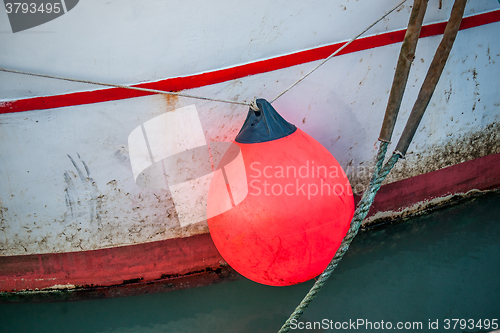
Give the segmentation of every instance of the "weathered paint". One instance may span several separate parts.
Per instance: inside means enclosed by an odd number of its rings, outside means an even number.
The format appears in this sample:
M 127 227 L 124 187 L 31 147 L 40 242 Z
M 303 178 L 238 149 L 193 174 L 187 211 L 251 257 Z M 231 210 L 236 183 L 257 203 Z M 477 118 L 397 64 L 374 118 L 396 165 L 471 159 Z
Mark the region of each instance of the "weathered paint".
M 363 1 L 340 0 L 334 1 L 295 2 L 258 0 L 236 5 L 230 0 L 219 0 L 208 3 L 197 1 L 178 3 L 166 1 L 149 1 L 145 3 L 137 3 L 133 1 L 108 1 L 90 0 L 81 3 L 66 15 L 40 26 L 12 35 L 5 10 L 1 12 L 0 31 L 5 32 L 0 35 L 0 63 L 5 67 L 43 71 L 49 74 L 64 74 L 82 79 L 89 78 L 117 83 L 134 83 L 158 80 L 170 77 L 185 76 L 277 56 L 349 39 L 357 34 L 397 4 L 399 0 L 379 0 L 376 5 L 367 0 Z M 38 96 L 45 96 L 94 89 L 84 84 L 72 83 L 0 73 L 0 84 L 1 98 L 8 100 Z M 374 34 L 401 29 L 407 25 L 411 1 L 373 28 L 368 34 Z M 439 10 L 437 0 L 431 0 L 424 24 L 447 21 L 452 2 L 445 1 Z M 498 2 L 494 0 L 471 0 L 466 9 L 466 16 L 498 9 Z
M 176 238 L 163 241 L 88 251 L 71 252 L 20 256 L 6 256 L 0 257 L 0 291 L 15 291 L 41 289 L 54 289 L 61 285 L 73 288 L 108 286 L 134 283 L 144 281 L 153 281 L 189 275 L 205 271 L 211 271 L 227 265 L 217 251 L 208 234 L 204 234 L 185 238 Z
M 90 89 L 85 85 L 0 73 L 2 100 L 58 95 L 59 108 L 2 114 L 0 122 L 0 260 L 32 260 L 41 256 L 58 259 L 74 253 L 98 259 L 106 252 L 172 240 L 206 236 L 208 229 L 204 221 L 181 227 L 169 190 L 142 188 L 134 182 L 127 139 L 134 129 L 157 116 L 195 103 L 207 142 L 231 141 L 237 135 L 248 108 L 176 97 L 150 96 L 126 99 L 105 96 L 106 102 L 84 105 L 67 104 L 67 96 Z M 211 70 L 224 73 L 224 66 L 237 67 L 250 61 L 249 65 L 322 45 L 334 45 L 351 37 L 397 2 L 386 0 L 368 8 L 365 2 L 338 2 L 296 3 L 276 12 L 278 4 L 252 5 L 252 9 L 239 17 L 252 17 L 241 21 L 232 12 L 233 6 L 205 8 L 183 7 L 189 15 L 205 10 L 204 14 L 216 12 L 217 21 L 197 20 L 196 15 L 188 27 L 181 8 L 173 3 L 171 20 L 164 18 L 163 1 L 134 14 L 135 30 L 120 25 L 129 20 L 116 20 L 118 26 L 108 30 L 111 15 L 126 15 L 134 5 L 91 3 L 81 4 L 67 16 L 17 35 L 0 34 L 2 66 L 47 73 L 123 83 L 148 81 L 200 73 L 211 80 Z M 405 161 L 401 162 L 387 182 L 395 182 L 476 158 L 498 153 L 499 92 L 500 23 L 496 22 L 460 31 L 446 67 Z M 355 191 L 363 191 L 376 152 L 375 145 L 386 104 L 400 43 L 386 45 L 338 56 L 273 104 L 286 119 L 321 142 L 336 158 L 348 173 Z M 258 75 L 218 78 L 190 90 L 190 94 L 240 100 L 261 96 L 270 100 L 316 64 L 299 62 L 290 67 L 278 67 L 270 72 L 263 67 Z M 399 136 L 440 38 L 434 36 L 420 39 L 394 136 Z M 401 30 L 406 24 L 410 7 L 406 6 L 373 29 L 372 33 Z M 466 16 L 488 12 L 498 14 L 497 1 L 469 1 Z M 451 2 L 445 2 L 442 10 L 433 9 L 431 0 L 425 24 L 447 20 Z M 74 271 L 88 278 L 86 282 L 48 280 L 46 287 L 89 284 L 93 277 Z M 115 282 L 102 281 L 103 285 L 145 277 L 124 271 Z M 176 33 L 153 35 L 159 31 L 169 31 L 168 26 L 151 28 L 151 22 L 184 28 Z M 94 20 L 89 27 L 89 20 L 68 21 L 80 9 Z M 315 27 L 296 23 L 299 15 L 302 21 L 321 12 L 313 20 Z M 65 267 L 57 260 L 45 273 Z M 85 47 L 71 47 L 77 34 Z M 191 267 L 218 267 L 201 265 L 192 257 Z M 38 288 L 33 280 L 21 288 Z M 200 37 L 200 25 L 210 30 Z M 0 29 L 7 30 L 5 20 L 0 20 Z M 118 90 L 101 90 L 97 95 Z M 33 272 L 39 268 L 25 266 Z
M 139 84 L 134 87 L 171 91 L 176 91 L 195 88 L 241 78 L 249 75 L 253 75 L 285 68 L 313 61 L 324 59 L 342 46 L 345 42 L 335 43 L 335 44 L 318 47 L 245 64 L 211 71 L 199 74 L 171 78 L 154 82 Z M 7 113 L 46 109 L 95 103 L 151 95 L 152 93 L 114 88 L 108 89 L 29 98 L 0 103 L 0 113 Z M 391 31 L 357 39 L 338 54 L 338 56 L 350 53 L 402 42 L 405 34 L 404 30 Z M 491 23 L 500 21 L 500 10 L 497 10 L 464 18 L 460 27 L 461 30 L 468 29 Z M 444 31 L 446 22 L 423 25 L 420 38 L 441 35 Z M 177 98 L 177 95 L 165 95 L 169 98 Z
M 242 277 L 229 266 L 224 266 L 213 269 L 206 269 L 177 277 L 168 277 L 162 278 L 152 281 L 143 281 L 138 279 L 115 285 L 97 287 L 67 286 L 62 286 L 62 288 L 48 288 L 40 290 L 21 291 L 13 292 L 0 292 L 0 303 L 30 302 L 28 303 L 39 302 L 78 301 L 84 300 L 121 297 L 157 293 L 190 288 L 200 287 L 222 282 L 226 282 L 236 280 Z
M 437 143 L 429 145 L 426 150 L 417 152 L 413 151 L 409 151 L 405 158 L 400 160 L 385 180 L 383 184 L 388 184 L 399 180 L 410 179 L 419 175 L 483 157 L 500 153 L 500 125 L 497 121 L 485 127 L 456 135 L 442 143 Z M 374 160 L 370 167 L 359 166 L 355 173 L 351 171 L 351 181 L 354 185 L 354 191 L 358 193 L 363 192 L 367 187 L 373 170 Z M 481 177 L 481 174 L 473 176 Z
M 382 186 L 369 212 L 368 217 L 363 223 L 364 227 L 426 211 L 466 197 L 476 195 L 483 191 L 500 189 L 500 154 L 492 154 L 431 172 L 408 178 Z
M 217 251 L 209 235 L 205 234 L 182 238 L 176 238 L 155 242 L 96 250 L 54 254 L 43 254 L 0 257 L 0 292 L 18 292 L 17 295 L 0 294 L 0 298 L 4 301 L 58 299 L 74 299 L 123 296 L 144 292 L 156 292 L 208 284 L 218 281 L 233 279 L 238 276 L 227 265 Z M 497 167 L 500 162 L 500 154 L 495 154 L 459 164 L 386 185 L 382 186 L 365 222 L 364 227 L 388 219 L 386 212 L 390 212 L 390 218 L 408 215 L 430 207 L 435 199 L 449 200 L 450 195 L 461 197 L 474 190 L 484 191 L 500 188 L 500 171 Z M 33 290 L 40 289 L 41 293 L 23 293 L 22 290 Z M 152 283 L 159 284 L 154 287 L 146 287 Z M 65 290 L 76 294 L 60 293 Z M 207 277 L 203 277 L 207 273 L 214 273 Z
M 158 115 L 194 103 L 184 98 L 166 98 L 161 95 L 24 113 L 3 114 L 0 119 L 2 172 L 0 194 L 3 219 L 0 254 L 5 255 L 81 251 L 181 237 L 208 232 L 206 224 L 201 223 L 180 227 L 169 191 L 139 188 L 133 180 L 126 140 L 133 129 Z M 355 192 L 363 191 L 376 151 L 374 147 L 392 78 L 386 73 L 393 70 L 400 45 L 395 44 L 338 57 L 276 102 L 275 107 L 287 119 L 322 143 L 337 159 L 351 179 Z M 494 64 L 500 56 L 500 38 L 496 32 L 499 22 L 460 32 L 440 82 L 407 157 L 412 163 L 402 163 L 390 180 L 394 181 L 434 170 L 436 154 L 442 147 L 452 147 L 453 154 L 442 154 L 442 167 L 496 152 L 497 133 L 494 129 L 499 119 L 499 66 Z M 253 95 L 273 97 L 315 63 L 310 63 L 194 89 L 190 93 L 225 98 Z M 195 102 L 207 142 L 232 141 L 245 118 L 246 108 L 210 102 Z M 439 40 L 437 36 L 420 40 L 394 136 L 399 136 L 428 65 Z M 471 143 L 482 143 L 473 149 L 461 143 L 460 138 L 471 137 L 474 132 L 482 138 Z M 492 135 L 482 135 L 486 131 Z

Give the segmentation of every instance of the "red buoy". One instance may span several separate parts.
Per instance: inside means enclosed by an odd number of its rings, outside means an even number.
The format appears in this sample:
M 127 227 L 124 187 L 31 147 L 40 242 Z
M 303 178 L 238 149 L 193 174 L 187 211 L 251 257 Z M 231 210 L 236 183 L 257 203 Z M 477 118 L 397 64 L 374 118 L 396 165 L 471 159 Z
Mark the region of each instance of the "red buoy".
M 328 150 L 307 134 L 284 120 L 267 101 L 258 98 L 257 103 L 260 111 L 250 110 L 246 120 L 234 143 L 239 147 L 247 180 L 238 178 L 239 186 L 233 184 L 235 177 L 226 163 L 234 159 L 234 150 L 222 159 L 219 169 L 214 175 L 208 195 L 207 211 L 210 234 L 220 254 L 237 272 L 252 280 L 266 285 L 283 286 L 304 282 L 320 274 L 330 262 L 347 232 L 354 212 L 354 203 L 350 184 L 342 168 Z M 221 201 L 231 199 L 231 209 L 221 209 Z M 234 200 L 242 197 L 241 192 L 247 195 L 241 200 Z

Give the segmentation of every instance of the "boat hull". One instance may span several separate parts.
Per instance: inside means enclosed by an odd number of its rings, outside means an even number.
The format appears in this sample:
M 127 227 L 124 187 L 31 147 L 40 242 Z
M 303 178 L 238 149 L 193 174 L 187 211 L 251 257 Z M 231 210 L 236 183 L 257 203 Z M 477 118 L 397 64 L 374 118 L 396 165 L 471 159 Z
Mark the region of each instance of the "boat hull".
M 200 275 L 234 276 L 211 243 L 203 213 L 203 201 L 195 206 L 201 213 L 190 219 L 181 214 L 173 186 L 150 170 L 155 162 L 136 172 L 138 155 L 131 152 L 131 134 L 148 141 L 149 125 L 160 124 L 159 118 L 190 108 L 197 123 L 198 148 L 233 141 L 245 119 L 248 107 L 112 88 L 103 89 L 83 84 L 0 72 L 0 250 L 0 291 L 10 293 L 25 290 L 83 290 L 138 285 Z M 2 66 L 55 75 L 175 91 L 221 99 L 249 101 L 257 96 L 272 99 L 325 57 L 397 3 L 388 0 L 378 4 L 321 1 L 306 8 L 296 3 L 279 12 L 273 5 L 263 11 L 257 6 L 244 14 L 227 5 L 221 12 L 226 21 L 201 21 L 201 11 L 215 15 L 218 8 L 170 7 L 168 21 L 161 17 L 161 8 L 152 7 L 127 22 L 134 3 L 118 8 L 93 2 L 81 3 L 68 14 L 25 32 L 1 34 L 0 44 L 10 46 L 0 56 Z M 499 136 L 500 45 L 498 1 L 474 1 L 467 5 L 466 16 L 431 102 L 404 161 L 399 162 L 382 187 L 364 225 L 408 215 L 470 193 L 498 188 Z M 273 104 L 282 116 L 318 141 L 333 154 L 347 174 L 356 194 L 366 190 L 376 153 L 376 144 L 410 7 L 405 5 Z M 452 4 L 440 8 L 430 2 L 394 136 L 400 135 L 443 31 Z M 292 18 L 315 17 L 315 26 L 301 26 Z M 192 161 L 195 170 L 210 166 L 210 160 Z M 94 28 L 86 20 L 95 5 L 101 10 L 93 16 Z M 115 29 L 103 29 L 110 16 L 116 24 Z M 195 13 L 189 25 L 184 19 Z M 152 29 L 150 21 L 162 26 Z M 0 28 L 8 31 L 7 20 Z M 169 31 L 167 38 L 161 31 Z

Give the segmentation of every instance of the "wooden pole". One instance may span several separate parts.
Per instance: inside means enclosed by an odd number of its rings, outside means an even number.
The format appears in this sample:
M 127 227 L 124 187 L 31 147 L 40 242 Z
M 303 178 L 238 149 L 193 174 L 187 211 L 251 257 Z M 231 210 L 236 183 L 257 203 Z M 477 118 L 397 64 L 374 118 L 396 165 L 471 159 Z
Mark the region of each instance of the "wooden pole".
M 390 142 L 398 114 L 408 78 L 411 65 L 415 56 L 415 52 L 421 29 L 424 16 L 426 11 L 428 0 L 415 0 L 406 32 L 404 40 L 402 44 L 390 94 L 382 127 L 379 138 L 379 141 Z
M 459 29 L 461 23 L 467 0 L 456 0 L 453 6 L 449 20 L 446 26 L 443 38 L 438 48 L 425 78 L 418 96 L 397 146 L 395 151 L 404 156 L 420 122 L 432 96 L 446 63 Z

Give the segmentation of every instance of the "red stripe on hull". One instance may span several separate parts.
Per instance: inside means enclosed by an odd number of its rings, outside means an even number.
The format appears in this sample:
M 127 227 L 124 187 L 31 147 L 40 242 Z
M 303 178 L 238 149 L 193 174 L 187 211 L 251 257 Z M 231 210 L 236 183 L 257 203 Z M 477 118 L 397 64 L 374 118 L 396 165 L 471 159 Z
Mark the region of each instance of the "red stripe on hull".
M 486 156 L 431 172 L 385 185 L 381 187 L 369 212 L 368 216 L 372 216 L 378 212 L 399 211 L 429 200 L 459 193 L 466 193 L 472 189 L 485 190 L 500 188 L 500 154 L 496 154 Z
M 135 87 L 140 87 L 168 91 L 180 91 L 215 84 L 243 77 L 277 70 L 313 61 L 324 59 L 341 47 L 345 43 L 337 43 L 332 45 L 325 46 L 278 57 L 205 73 L 182 77 L 171 78 L 155 82 L 135 85 Z M 24 99 L 7 102 L 0 102 L 0 113 L 10 113 L 63 107 L 96 103 L 150 95 L 151 93 L 130 90 L 119 88 L 111 88 L 91 91 Z M 406 29 L 395 31 L 358 39 L 338 54 L 341 55 L 388 45 L 403 41 Z M 500 21 L 500 10 L 471 16 L 463 19 L 460 29 L 467 29 Z M 423 26 L 421 32 L 420 38 L 443 34 L 446 24 L 445 22 Z
M 221 269 L 222 258 L 216 249 L 208 233 L 185 238 L 171 239 L 162 241 L 97 250 L 65 253 L 0 257 L 0 292 L 10 292 L 25 289 L 40 289 L 66 284 L 87 287 L 82 291 L 99 293 L 100 297 L 110 297 L 129 294 L 177 289 L 177 287 L 165 286 L 166 282 L 177 281 L 178 288 L 209 284 L 236 274 L 228 268 Z M 370 211 L 369 217 L 377 212 L 396 211 L 435 198 L 458 193 L 465 193 L 473 189 L 482 190 L 500 188 L 500 154 L 487 156 L 401 181 L 382 186 Z M 145 285 L 153 283 L 161 285 L 145 291 Z M 117 292 L 115 289 L 125 286 L 130 290 L 126 292 Z M 195 275 L 206 277 L 190 282 Z M 114 287 L 114 292 L 104 288 Z M 214 273 L 207 278 L 205 273 Z
M 222 258 L 217 251 L 208 233 L 189 237 L 97 250 L 61 253 L 31 255 L 9 256 L 0 257 L 0 291 L 30 290 L 47 288 L 56 285 L 74 285 L 78 287 L 107 286 L 126 284 L 132 282 L 161 280 L 201 272 L 209 272 L 221 267 Z

